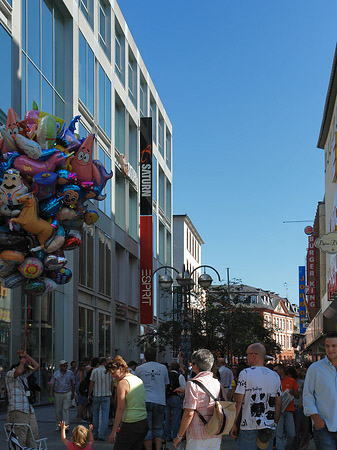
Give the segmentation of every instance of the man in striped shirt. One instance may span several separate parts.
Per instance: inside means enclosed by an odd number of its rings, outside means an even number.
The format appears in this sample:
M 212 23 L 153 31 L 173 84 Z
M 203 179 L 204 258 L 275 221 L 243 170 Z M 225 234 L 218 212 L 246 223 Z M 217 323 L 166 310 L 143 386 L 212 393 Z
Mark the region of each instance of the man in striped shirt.
M 35 372 L 39 369 L 39 365 L 32 357 L 27 355 L 23 350 L 19 350 L 18 352 L 20 359 L 19 363 L 7 372 L 5 381 L 8 399 L 8 422 L 17 423 L 24 423 L 30 425 L 35 439 L 39 439 L 38 427 L 33 406 L 29 402 L 30 393 L 27 379 L 29 375 Z M 14 427 L 19 441 L 22 446 L 27 447 L 25 446 L 33 447 L 34 443 L 27 427 L 22 427 Z
M 111 389 L 111 384 L 112 380 L 110 372 L 106 372 L 106 365 L 107 361 L 105 357 L 99 360 L 99 366 L 92 371 L 90 378 L 90 382 L 88 394 L 89 399 L 92 395 L 93 403 L 92 402 L 93 421 L 93 431 L 94 439 L 98 439 L 103 442 L 107 439 L 109 418 L 110 400 L 112 392 Z M 102 411 L 101 421 L 101 425 L 99 428 L 99 423 L 100 411 Z

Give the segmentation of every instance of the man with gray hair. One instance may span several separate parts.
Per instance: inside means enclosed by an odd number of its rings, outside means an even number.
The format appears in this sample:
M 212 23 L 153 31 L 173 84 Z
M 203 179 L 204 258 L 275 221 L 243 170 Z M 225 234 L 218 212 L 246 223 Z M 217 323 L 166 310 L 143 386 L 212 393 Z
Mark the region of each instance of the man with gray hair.
M 256 450 L 259 448 L 263 448 L 267 450 L 272 450 L 273 446 L 273 438 L 275 433 L 276 425 L 280 417 L 282 402 L 282 389 L 279 374 L 263 366 L 266 352 L 264 345 L 260 343 L 249 345 L 246 352 L 247 358 L 247 363 L 250 367 L 241 371 L 238 380 L 237 387 L 235 392 L 236 412 L 236 420 L 242 408 L 242 418 L 240 424 L 240 434 L 237 433 L 237 426 L 235 423 L 230 433 L 232 437 L 237 438 L 237 450 Z
M 208 423 L 214 412 L 214 400 L 211 399 L 202 388 L 198 386 L 197 382 L 201 384 L 216 398 L 220 398 L 221 385 L 217 379 L 213 377 L 211 369 L 214 362 L 214 358 L 211 352 L 206 349 L 201 349 L 194 352 L 191 356 L 193 372 L 197 375 L 186 383 L 184 404 L 183 405 L 184 411 L 180 427 L 177 435 L 173 441 L 175 448 L 179 445 L 186 431 L 187 431 L 187 441 L 186 450 L 219 450 L 221 443 L 221 436 L 215 435 L 213 436 L 208 434 L 202 421 L 196 411 L 197 410 L 205 419 Z

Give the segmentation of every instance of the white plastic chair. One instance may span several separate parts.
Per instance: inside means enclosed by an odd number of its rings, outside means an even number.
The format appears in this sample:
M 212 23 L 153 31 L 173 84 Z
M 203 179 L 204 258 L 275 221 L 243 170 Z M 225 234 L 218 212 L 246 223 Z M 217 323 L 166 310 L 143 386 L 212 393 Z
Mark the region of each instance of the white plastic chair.
M 30 425 L 25 423 L 4 423 L 4 429 L 9 450 L 48 450 L 47 443 L 47 438 L 35 439 Z M 28 433 L 30 433 L 32 441 L 34 442 L 34 447 L 22 447 L 19 442 L 15 433 L 15 427 L 19 426 L 23 426 L 28 428 Z

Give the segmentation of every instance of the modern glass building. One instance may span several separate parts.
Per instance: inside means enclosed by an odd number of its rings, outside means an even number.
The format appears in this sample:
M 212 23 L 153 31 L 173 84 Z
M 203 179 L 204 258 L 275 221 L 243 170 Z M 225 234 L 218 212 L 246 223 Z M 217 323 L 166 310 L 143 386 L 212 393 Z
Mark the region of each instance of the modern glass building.
M 5 124 L 8 107 L 12 106 L 21 120 L 35 101 L 40 110 L 64 118 L 68 125 L 73 117 L 80 114 L 81 118 L 77 131 L 81 137 L 95 132 L 95 159 L 99 159 L 108 171 L 113 170 L 113 177 L 105 187 L 106 199 L 101 202 L 93 202 L 90 208 L 98 211 L 100 218 L 95 225 L 83 227 L 81 249 L 66 253 L 69 268 L 73 271 L 73 280 L 48 296 L 27 298 L 20 290 L 0 289 L 0 363 L 5 371 L 16 359 L 16 351 L 23 346 L 26 327 L 27 335 L 26 349 L 40 362 L 39 382 L 42 389 L 41 401 L 48 394 L 47 383 L 51 372 L 60 359 L 79 361 L 86 357 L 120 353 L 127 359 L 139 359 L 139 351 L 134 341 L 144 329 L 139 322 L 139 125 L 141 116 L 152 117 L 153 127 L 153 203 L 154 269 L 160 264 L 172 265 L 172 126 L 116 0 L 0 0 L 0 46 L 2 61 L 0 76 L 0 122 Z M 169 305 L 164 304 L 159 295 L 155 295 L 154 310 L 154 327 L 158 322 Z

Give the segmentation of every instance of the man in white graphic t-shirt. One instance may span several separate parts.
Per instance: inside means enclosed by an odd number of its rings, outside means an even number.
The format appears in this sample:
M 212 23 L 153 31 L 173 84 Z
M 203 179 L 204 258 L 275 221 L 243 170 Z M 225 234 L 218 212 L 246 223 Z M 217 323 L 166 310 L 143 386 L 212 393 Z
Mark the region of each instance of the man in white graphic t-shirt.
M 237 426 L 235 423 L 231 431 L 231 436 L 237 439 L 237 450 L 257 450 L 259 441 L 266 446 L 262 446 L 267 450 L 272 450 L 276 425 L 280 416 L 282 401 L 282 391 L 280 378 L 276 372 L 264 367 L 264 360 L 266 352 L 265 348 L 260 342 L 249 346 L 246 351 L 247 359 L 247 363 L 250 367 L 241 371 L 239 377 L 235 393 L 236 411 L 236 419 L 242 408 L 242 418 L 240 424 L 240 434 L 237 433 Z
M 136 376 L 142 379 L 145 389 L 145 397 L 149 430 L 144 441 L 144 446 L 146 450 L 152 450 L 152 440 L 154 440 L 156 450 L 160 450 L 163 436 L 163 427 L 165 415 L 166 395 L 165 396 L 166 387 L 169 383 L 168 371 L 165 365 L 155 362 L 156 356 L 156 350 L 150 347 L 145 350 L 144 356 L 147 362 L 137 367 L 135 371 Z

